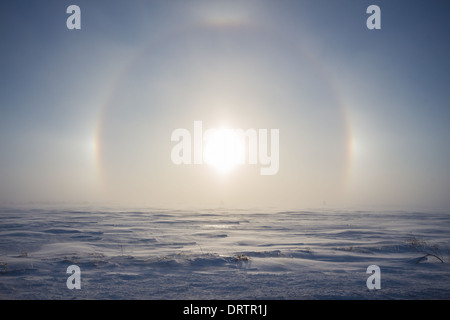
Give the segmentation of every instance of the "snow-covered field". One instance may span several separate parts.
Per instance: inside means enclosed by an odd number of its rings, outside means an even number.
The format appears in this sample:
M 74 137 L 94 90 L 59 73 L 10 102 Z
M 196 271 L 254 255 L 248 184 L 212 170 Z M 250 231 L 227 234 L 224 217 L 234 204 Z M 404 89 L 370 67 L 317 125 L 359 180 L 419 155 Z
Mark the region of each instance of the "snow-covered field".
M 70 209 L 51 206 L 35 208 L 23 207 L 5 207 L 0 210 L 0 299 L 450 299 L 450 214 L 446 213 L 346 211 L 330 210 L 304 211 L 274 211 L 214 209 L 208 210 L 192 210 L 132 209 L 79 207 Z M 78 265 L 81 271 L 81 289 L 69 290 L 65 284 L 69 275 L 66 271 L 69 265 Z M 379 265 L 381 272 L 381 289 L 368 290 L 366 281 L 370 274 L 366 273 L 369 265 Z

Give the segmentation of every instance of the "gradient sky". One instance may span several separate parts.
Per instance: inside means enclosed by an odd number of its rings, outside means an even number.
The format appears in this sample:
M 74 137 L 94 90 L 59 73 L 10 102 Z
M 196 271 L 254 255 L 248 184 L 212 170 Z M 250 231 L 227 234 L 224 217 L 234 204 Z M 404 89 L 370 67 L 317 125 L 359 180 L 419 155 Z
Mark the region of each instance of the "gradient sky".
M 191 205 L 218 205 L 293 208 L 319 207 L 425 209 L 450 210 L 450 26 L 448 1 L 358 1 L 354 0 L 274 1 L 257 0 L 241 1 L 9 1 L 0 2 L 0 201 L 86 201 L 178 206 Z M 195 120 L 201 120 L 205 129 L 225 125 L 231 128 L 280 129 L 280 169 L 276 176 L 260 176 L 259 165 L 243 165 L 224 176 L 205 165 L 174 165 L 170 159 L 172 130 L 183 127 L 191 131 Z M 381 30 L 368 30 L 366 8 L 373 3 L 381 7 Z M 68 30 L 66 9 L 71 3 L 81 7 L 81 30 Z

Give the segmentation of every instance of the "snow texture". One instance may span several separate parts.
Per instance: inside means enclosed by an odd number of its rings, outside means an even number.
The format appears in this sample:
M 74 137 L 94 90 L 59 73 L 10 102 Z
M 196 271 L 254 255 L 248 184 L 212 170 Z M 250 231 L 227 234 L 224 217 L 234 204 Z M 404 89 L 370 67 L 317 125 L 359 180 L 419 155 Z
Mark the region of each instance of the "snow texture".
M 252 210 L 230 210 L 224 209 L 198 210 L 128 209 L 79 207 L 75 210 L 48 206 L 39 208 L 19 207 L 5 207 L 0 210 L 0 299 L 437 299 L 450 299 L 450 215 L 446 213 L 349 211 L 328 210 L 271 212 Z M 65 284 L 69 275 L 66 271 L 71 264 L 81 268 L 81 289 L 69 290 Z M 368 290 L 366 281 L 370 274 L 366 273 L 369 265 L 378 265 L 381 270 L 381 289 Z

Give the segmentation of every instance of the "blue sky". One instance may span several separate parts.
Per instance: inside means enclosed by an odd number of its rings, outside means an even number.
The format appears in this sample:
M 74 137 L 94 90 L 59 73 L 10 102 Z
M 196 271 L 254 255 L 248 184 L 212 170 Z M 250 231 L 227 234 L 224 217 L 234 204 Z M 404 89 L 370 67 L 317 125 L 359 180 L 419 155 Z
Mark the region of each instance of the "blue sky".
M 2 42 L 0 54 L 0 201 L 104 201 L 137 202 L 151 205 L 218 204 L 261 206 L 370 208 L 374 207 L 449 209 L 450 169 L 449 127 L 450 23 L 447 17 L 450 7 L 447 1 L 281 1 L 2 1 L 0 5 L 0 31 Z M 280 130 L 280 169 L 277 175 L 261 177 L 256 166 L 246 165 L 223 177 L 205 166 L 175 166 L 170 160 L 171 132 L 178 128 L 192 129 L 195 120 L 202 120 L 206 128 L 226 124 L 234 128 L 276 128 Z M 71 3 L 81 7 L 81 30 L 68 30 L 66 9 Z M 366 8 L 374 3 L 381 8 L 381 30 L 368 30 Z

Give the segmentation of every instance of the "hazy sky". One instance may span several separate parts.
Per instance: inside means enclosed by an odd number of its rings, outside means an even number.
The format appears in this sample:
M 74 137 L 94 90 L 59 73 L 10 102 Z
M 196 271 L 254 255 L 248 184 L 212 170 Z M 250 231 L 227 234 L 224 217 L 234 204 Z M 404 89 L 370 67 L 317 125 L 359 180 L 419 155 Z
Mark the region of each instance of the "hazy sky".
M 273 206 L 284 208 L 330 207 L 368 208 L 373 206 L 403 209 L 420 208 L 450 210 L 450 26 L 448 1 L 377 1 L 351 0 L 267 1 L 263 0 L 233 1 L 16 1 L 9 0 L 0 2 L 0 201 L 109 201 L 150 205 Z M 194 136 L 194 121 L 202 121 L 203 130 L 225 126 L 232 129 L 279 129 L 279 169 L 276 175 L 260 175 L 261 163 L 238 165 L 226 175 L 207 165 L 174 165 L 170 154 L 177 142 L 171 141 L 172 131 L 183 127 Z M 381 30 L 369 30 L 366 25 L 368 5 L 377 4 L 381 10 Z M 66 25 L 68 5 L 81 7 L 81 30 L 69 30 Z

